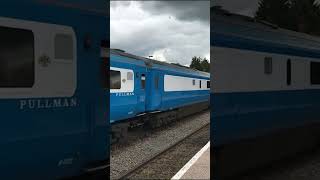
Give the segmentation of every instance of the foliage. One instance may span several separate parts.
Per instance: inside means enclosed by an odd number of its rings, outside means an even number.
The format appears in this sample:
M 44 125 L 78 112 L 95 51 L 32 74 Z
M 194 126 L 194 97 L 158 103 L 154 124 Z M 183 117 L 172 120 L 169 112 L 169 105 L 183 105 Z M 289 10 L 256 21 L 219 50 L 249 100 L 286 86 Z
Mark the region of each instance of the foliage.
M 295 31 L 306 33 L 314 35 L 320 35 L 320 7 L 319 3 L 316 3 L 316 0 L 261 0 L 259 3 L 259 7 L 256 13 L 256 18 L 260 20 L 266 21 L 277 25 L 280 27 L 288 29 Z
M 205 58 L 201 59 L 203 58 L 194 56 L 192 59 L 192 61 L 190 65 L 190 69 L 191 68 L 201 71 L 210 72 L 210 65 L 209 61 Z

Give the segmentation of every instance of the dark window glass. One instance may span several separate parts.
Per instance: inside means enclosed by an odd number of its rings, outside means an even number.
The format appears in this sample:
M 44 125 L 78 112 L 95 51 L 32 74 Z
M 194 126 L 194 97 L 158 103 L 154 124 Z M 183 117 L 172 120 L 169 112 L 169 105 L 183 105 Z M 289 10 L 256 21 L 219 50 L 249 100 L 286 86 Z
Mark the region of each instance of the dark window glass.
M 267 74 L 272 74 L 272 58 L 270 57 L 265 57 L 264 62 L 264 73 Z
M 192 83 L 194 87 L 195 84 L 195 80 L 193 78 Z
M 320 62 L 311 62 L 310 65 L 310 72 L 311 84 L 320 84 Z
M 133 80 L 133 73 L 131 72 L 127 72 L 127 80 Z
M 57 34 L 55 37 L 55 57 L 56 59 L 73 60 L 73 41 L 72 36 L 65 34 Z
M 32 87 L 34 84 L 35 75 L 34 62 L 34 36 L 32 31 L 20 29 L 10 28 L 4 27 L 0 27 L 0 87 L 13 88 L 23 88 Z
M 102 75 L 101 80 L 102 86 L 105 90 L 109 90 L 109 86 L 108 88 L 109 82 L 109 77 L 107 73 L 108 73 L 108 66 L 109 58 L 102 58 L 101 63 L 100 72 L 101 70 L 101 77 Z
M 207 88 L 210 88 L 210 81 L 207 81 Z
M 199 80 L 199 87 L 201 90 L 201 80 Z
M 110 70 L 110 89 L 121 89 L 121 75 L 120 71 L 118 71 Z
M 144 89 L 145 89 L 145 77 L 146 79 L 145 74 L 142 74 L 141 77 L 141 88 Z
M 109 74 L 109 61 L 110 63 L 109 54 L 107 50 L 108 44 L 109 43 L 105 40 L 102 40 L 101 43 L 101 52 L 104 52 L 102 53 L 101 54 L 101 65 L 100 69 L 101 73 L 101 83 L 104 90 L 109 90 L 110 88 L 109 89 L 110 82 L 108 72 Z
M 291 61 L 289 58 L 287 61 L 287 85 L 291 85 Z
M 158 89 L 159 87 L 159 76 L 157 74 L 155 77 L 155 88 Z

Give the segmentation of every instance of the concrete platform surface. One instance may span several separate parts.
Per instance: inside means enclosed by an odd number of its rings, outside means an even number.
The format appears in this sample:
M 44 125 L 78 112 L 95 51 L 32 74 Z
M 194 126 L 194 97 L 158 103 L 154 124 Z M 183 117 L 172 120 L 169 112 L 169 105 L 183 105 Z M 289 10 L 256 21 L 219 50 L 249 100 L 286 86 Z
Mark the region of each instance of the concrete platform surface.
M 172 180 L 185 179 L 210 179 L 210 142 L 208 142 L 193 158 L 189 160 L 189 161 L 176 175 L 172 177 Z

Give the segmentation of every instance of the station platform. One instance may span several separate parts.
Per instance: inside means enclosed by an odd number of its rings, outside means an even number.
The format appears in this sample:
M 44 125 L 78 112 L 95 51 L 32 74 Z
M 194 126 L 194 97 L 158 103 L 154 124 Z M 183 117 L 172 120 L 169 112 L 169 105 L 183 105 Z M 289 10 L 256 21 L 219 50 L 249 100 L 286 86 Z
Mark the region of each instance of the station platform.
M 181 168 L 179 172 L 174 176 L 171 178 L 172 180 L 185 179 L 210 179 L 210 140 L 198 153 L 193 156 L 185 166 Z

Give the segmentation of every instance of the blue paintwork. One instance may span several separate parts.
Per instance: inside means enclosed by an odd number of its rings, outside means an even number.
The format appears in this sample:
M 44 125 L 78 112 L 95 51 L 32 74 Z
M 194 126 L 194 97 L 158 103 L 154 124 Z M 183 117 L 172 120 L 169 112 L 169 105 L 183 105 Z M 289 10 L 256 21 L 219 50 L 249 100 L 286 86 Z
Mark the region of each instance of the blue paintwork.
M 290 91 L 253 92 L 229 93 L 217 93 L 211 94 L 211 100 L 214 104 L 211 109 L 212 115 L 212 130 L 214 134 L 213 140 L 215 146 L 231 143 L 244 139 L 262 136 L 278 130 L 297 127 L 316 122 L 319 122 L 318 115 L 320 108 L 320 90 L 292 90 Z
M 240 17 L 234 16 L 225 16 L 217 15 L 213 17 L 213 23 L 211 23 L 211 31 L 210 42 L 212 46 L 234 48 L 239 49 L 256 51 L 261 52 L 265 52 L 279 54 L 283 54 L 302 57 L 320 58 L 320 38 L 309 35 L 281 29 L 274 29 L 268 26 L 257 23 L 249 22 Z
M 320 90 L 313 89 L 311 90 L 296 90 L 276 91 L 254 92 L 235 92 L 231 93 L 225 92 L 211 93 L 211 102 L 213 102 L 211 108 L 211 131 L 213 139 L 213 146 L 221 146 L 241 141 L 250 138 L 255 138 L 286 129 L 308 125 L 319 121 L 320 99 Z M 270 30 L 270 27 L 263 25 L 258 25 L 239 19 L 227 21 L 228 20 L 220 20 L 228 17 L 218 17 L 216 23 L 212 23 L 213 29 L 211 32 L 211 45 L 215 47 L 224 47 L 270 53 L 304 57 L 320 58 L 320 43 L 319 39 L 310 40 L 310 36 L 293 32 L 281 30 Z
M 80 175 L 88 164 L 107 159 L 107 155 L 109 152 L 109 141 L 107 129 L 109 123 L 106 119 L 107 105 L 108 94 L 101 88 L 100 73 L 101 60 L 100 55 L 100 42 L 108 36 L 108 26 L 106 14 L 99 12 L 104 6 L 92 4 L 91 8 L 82 9 L 75 0 L 67 2 L 75 7 L 62 6 L 57 4 L 41 3 L 46 1 L 9 0 L 11 1 L 2 1 L 0 8 L 0 16 L 46 23 L 65 25 L 73 27 L 75 31 L 77 39 L 77 55 L 78 59 L 77 70 L 78 71 L 76 92 L 72 98 L 77 98 L 79 102 L 78 107 L 68 108 L 30 109 L 20 110 L 19 105 L 20 99 L 0 99 L 1 118 L 0 137 L 0 179 L 52 179 L 70 176 Z M 92 37 L 92 49 L 85 51 L 83 47 L 84 38 L 87 33 Z M 59 161 L 67 158 L 73 158 L 72 164 L 66 165 L 59 165 Z M 36 98 L 42 100 L 46 100 L 43 98 Z M 83 0 L 81 2 L 91 2 Z
M 165 111 L 189 105 L 200 102 L 204 102 L 209 100 L 209 90 L 190 91 L 164 92 L 164 74 L 206 79 L 209 80 L 209 74 L 205 75 L 202 73 L 196 71 L 168 66 L 164 64 L 159 64 L 153 63 L 151 67 L 147 67 L 144 61 L 123 56 L 111 54 L 111 67 L 115 67 L 133 69 L 135 73 L 146 73 L 146 90 L 141 93 L 140 77 L 135 77 L 135 84 L 134 95 L 130 96 L 116 96 L 116 94 L 111 93 L 110 107 L 111 123 L 118 122 L 132 118 L 139 114 L 148 112 L 159 111 Z M 159 77 L 158 90 L 155 85 L 155 76 Z M 145 95 L 145 101 L 140 102 L 141 94 Z M 145 108 L 141 108 L 142 105 Z M 127 112 L 133 112 L 130 114 Z
M 110 122 L 112 123 L 116 121 L 123 120 L 134 117 L 136 115 L 144 112 L 145 110 L 145 103 L 139 103 L 141 93 L 142 93 L 140 89 L 141 85 L 140 78 L 136 77 L 136 73 L 142 74 L 140 73 L 146 73 L 146 66 L 143 61 L 137 61 L 131 58 L 115 55 L 111 54 L 110 60 L 111 58 L 110 65 L 111 67 L 115 67 L 129 69 L 134 69 L 135 77 L 134 76 L 135 85 L 134 90 L 134 94 L 129 96 L 118 96 L 114 93 L 110 93 Z M 128 112 L 133 112 L 129 114 L 128 113 Z

